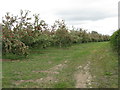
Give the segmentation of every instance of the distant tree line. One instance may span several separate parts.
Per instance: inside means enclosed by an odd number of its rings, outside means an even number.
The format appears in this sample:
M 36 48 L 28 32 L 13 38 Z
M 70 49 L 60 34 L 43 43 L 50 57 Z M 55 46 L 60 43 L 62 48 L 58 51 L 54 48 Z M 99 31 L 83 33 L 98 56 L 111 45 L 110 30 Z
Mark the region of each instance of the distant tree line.
M 11 53 L 19 55 L 23 55 L 27 56 L 29 48 L 33 48 L 38 47 L 45 48 L 51 46 L 62 47 L 66 47 L 76 43 L 82 43 L 95 42 L 99 42 L 106 41 L 110 40 L 110 36 L 108 35 L 104 35 L 100 34 L 97 32 L 96 31 L 88 32 L 87 31 L 80 28 L 81 29 L 77 29 L 73 28 L 71 30 L 67 28 L 67 27 L 64 20 L 59 20 L 55 21 L 54 25 L 50 26 L 43 20 L 42 21 L 39 17 L 39 14 L 35 14 L 34 13 L 33 18 L 30 18 L 28 14 L 29 14 L 30 11 L 24 11 L 24 13 L 21 9 L 20 14 L 20 16 L 16 16 L 10 15 L 8 12 L 5 16 L 2 21 L 2 45 L 3 54 Z

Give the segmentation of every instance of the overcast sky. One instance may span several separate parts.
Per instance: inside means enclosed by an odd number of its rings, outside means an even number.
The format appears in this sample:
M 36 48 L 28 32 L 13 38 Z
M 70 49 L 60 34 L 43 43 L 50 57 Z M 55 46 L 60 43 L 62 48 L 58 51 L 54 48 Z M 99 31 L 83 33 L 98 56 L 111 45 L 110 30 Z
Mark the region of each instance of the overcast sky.
M 111 35 L 117 28 L 118 30 L 118 1 L 120 0 L 3 0 L 1 1 L 0 10 L 0 23 L 2 20 L 2 16 L 4 16 L 6 12 L 10 12 L 11 14 L 18 15 L 21 9 L 24 10 L 30 10 L 32 14 L 33 13 L 39 13 L 41 18 L 42 19 L 46 21 L 46 23 L 50 24 L 51 25 L 53 24 L 55 20 L 62 19 L 64 19 L 66 23 L 68 26 L 69 27 L 73 26 L 77 28 L 81 28 L 85 29 L 89 31 L 91 31 L 93 30 L 98 32 L 102 34 L 107 34 Z

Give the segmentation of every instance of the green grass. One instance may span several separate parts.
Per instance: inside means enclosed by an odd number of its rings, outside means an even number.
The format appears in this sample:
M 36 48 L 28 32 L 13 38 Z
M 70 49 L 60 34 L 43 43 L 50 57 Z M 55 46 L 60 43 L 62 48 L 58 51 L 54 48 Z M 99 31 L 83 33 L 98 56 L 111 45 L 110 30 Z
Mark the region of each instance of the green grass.
M 109 42 L 99 42 L 97 43 L 90 43 L 73 45 L 73 46 L 66 48 L 58 48 L 50 47 L 46 49 L 31 49 L 29 57 L 26 58 L 26 59 L 11 61 L 6 61 L 2 63 L 3 75 L 3 80 L 2 84 L 3 88 L 31 88 L 29 87 L 33 88 L 37 87 L 42 88 L 73 88 L 75 87 L 75 83 L 74 74 L 76 73 L 77 69 L 78 66 L 82 65 L 82 66 L 86 64 L 87 60 L 91 62 L 90 67 L 90 72 L 92 76 L 96 76 L 93 78 L 93 82 L 92 86 L 101 88 L 100 87 L 104 88 L 107 87 L 111 88 L 113 87 L 117 87 L 118 83 L 118 76 L 117 78 L 118 72 L 117 73 L 118 67 L 118 63 L 116 54 L 113 52 L 112 51 Z M 63 64 L 66 61 L 68 61 L 62 69 L 63 70 L 55 70 L 59 72 L 59 74 L 37 73 L 31 71 L 44 71 L 49 70 L 49 69 L 54 67 L 59 64 Z M 54 80 L 53 81 L 41 82 L 42 83 L 34 82 L 22 82 L 22 83 L 18 85 L 14 84 L 18 81 L 23 80 L 35 80 L 48 77 L 48 76 L 53 77 L 54 77 Z

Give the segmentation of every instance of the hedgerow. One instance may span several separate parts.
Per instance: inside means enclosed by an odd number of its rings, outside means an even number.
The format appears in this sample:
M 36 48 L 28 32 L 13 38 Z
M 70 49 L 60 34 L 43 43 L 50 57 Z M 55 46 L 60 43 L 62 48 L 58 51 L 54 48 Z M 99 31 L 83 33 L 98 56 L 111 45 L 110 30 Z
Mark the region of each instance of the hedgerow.
M 3 31 L 3 37 L 2 35 L 3 41 L 2 39 L 3 45 L 3 52 L 4 54 L 9 53 L 17 54 L 19 55 L 23 55 L 27 56 L 29 52 L 28 53 L 29 48 L 36 48 L 34 47 L 46 48 L 50 46 L 65 47 L 69 46 L 75 43 L 81 43 L 94 42 L 107 41 L 111 38 L 107 35 L 102 35 L 96 32 L 97 31 L 87 32 L 87 31 L 80 28 L 81 29 L 74 29 L 76 28 L 70 29 L 69 29 L 65 23 L 65 22 L 63 19 L 62 21 L 58 20 L 55 21 L 54 25 L 50 26 L 43 20 L 42 21 L 39 17 L 39 14 L 34 14 L 32 18 L 29 17 L 29 12 L 31 11 L 27 11 L 23 12 L 21 9 L 20 16 L 10 16 L 10 15 L 8 12 L 3 19 L 3 23 L 2 24 L 3 28 L 2 33 Z M 32 19 L 32 21 L 30 20 Z M 34 23 L 33 21 L 34 19 Z
M 115 49 L 113 50 L 116 50 L 120 56 L 120 29 L 116 31 L 115 31 L 111 37 L 110 39 L 112 47 Z

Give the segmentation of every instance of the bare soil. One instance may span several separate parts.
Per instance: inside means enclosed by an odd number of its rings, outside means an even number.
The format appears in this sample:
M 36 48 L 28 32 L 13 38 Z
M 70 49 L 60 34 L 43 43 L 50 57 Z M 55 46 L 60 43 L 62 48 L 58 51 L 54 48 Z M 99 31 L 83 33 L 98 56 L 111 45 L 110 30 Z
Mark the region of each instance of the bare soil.
M 78 69 L 77 73 L 75 75 L 76 84 L 75 87 L 78 88 L 89 88 L 87 87 L 92 88 L 91 85 L 91 80 L 92 78 L 89 72 L 89 68 L 90 62 L 89 62 L 84 66 L 79 66 Z

